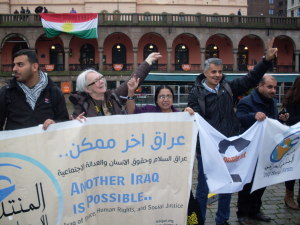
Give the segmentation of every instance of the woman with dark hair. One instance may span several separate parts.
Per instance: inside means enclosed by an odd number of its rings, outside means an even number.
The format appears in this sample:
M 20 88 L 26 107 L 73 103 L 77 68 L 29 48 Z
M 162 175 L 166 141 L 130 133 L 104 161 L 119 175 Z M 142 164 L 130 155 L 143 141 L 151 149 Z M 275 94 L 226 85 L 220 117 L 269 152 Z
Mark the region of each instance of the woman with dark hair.
M 300 120 L 300 76 L 298 76 L 295 80 L 292 86 L 288 91 L 284 99 L 283 104 L 283 109 L 285 109 L 289 114 L 289 118 L 286 122 L 286 124 L 290 126 L 295 124 L 299 122 Z M 297 202 L 298 202 L 298 206 L 295 202 L 294 199 L 294 190 L 295 182 L 296 180 L 285 181 L 286 191 L 286 193 L 284 199 L 286 206 L 290 208 L 295 210 L 299 210 L 300 204 L 300 185 L 299 186 Z M 300 184 L 300 180 L 299 179 L 299 184 Z
M 140 78 L 136 78 L 135 76 L 128 81 L 127 85 L 128 89 L 128 93 L 126 105 L 127 113 L 130 114 L 147 113 L 161 112 L 165 113 L 172 112 L 179 112 L 173 105 L 174 93 L 171 87 L 167 85 L 162 85 L 156 88 L 154 97 L 155 105 L 146 105 L 142 107 L 137 107 L 135 104 L 135 98 L 134 94 L 139 85 Z M 200 211 L 200 209 L 191 191 L 190 196 L 188 208 L 188 221 L 193 219 L 193 224 L 198 225 L 203 225 L 204 223 Z M 184 109 L 185 112 L 189 112 L 190 116 L 194 114 L 193 108 L 188 107 Z
M 167 85 L 162 85 L 156 88 L 155 94 L 154 96 L 155 106 L 153 105 L 146 105 L 142 107 L 137 107 L 134 100 L 135 98 L 134 94 L 139 85 L 139 78 L 133 77 L 128 81 L 127 85 L 128 87 L 128 93 L 126 105 L 126 109 L 128 114 L 133 114 L 151 112 L 178 112 L 178 111 L 173 105 L 174 93 L 172 89 L 172 88 Z M 191 115 L 195 113 L 194 112 L 191 107 L 188 107 L 183 110 L 189 112 Z
M 174 108 L 173 103 L 174 93 L 172 89 L 172 88 L 167 85 L 163 85 L 156 88 L 155 95 L 154 94 L 155 105 L 146 105 L 142 107 L 137 107 L 135 104 L 134 98 L 134 93 L 139 83 L 139 79 L 133 78 L 131 79 L 130 79 L 127 85 L 128 87 L 128 95 L 126 105 L 127 113 L 129 114 L 133 114 L 149 112 L 178 112 L 178 110 Z

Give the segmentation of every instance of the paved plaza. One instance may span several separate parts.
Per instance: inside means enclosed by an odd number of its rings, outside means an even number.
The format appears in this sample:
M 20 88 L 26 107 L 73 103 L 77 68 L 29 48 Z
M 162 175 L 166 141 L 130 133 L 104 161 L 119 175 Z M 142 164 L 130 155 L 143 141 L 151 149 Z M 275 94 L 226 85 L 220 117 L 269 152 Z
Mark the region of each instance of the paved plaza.
M 251 221 L 255 224 L 260 225 L 300 225 L 300 211 L 292 210 L 287 208 L 284 203 L 285 187 L 284 183 L 277 184 L 267 187 L 262 199 L 263 201 L 262 210 L 264 213 L 272 218 L 271 222 L 260 222 L 253 220 Z M 217 208 L 217 200 L 208 205 L 207 208 L 206 223 L 204 224 L 211 225 L 215 225 L 215 215 Z M 229 223 L 232 225 L 238 225 L 236 214 L 237 208 L 237 193 L 232 194 L 231 207 L 231 213 Z M 195 166 L 193 176 L 193 191 L 195 190 L 197 182 L 196 178 L 197 176 L 197 170 L 196 166 Z M 298 190 L 298 180 L 295 186 L 295 190 Z M 198 163 L 195 158 L 195 165 Z M 298 193 L 297 191 L 296 197 Z

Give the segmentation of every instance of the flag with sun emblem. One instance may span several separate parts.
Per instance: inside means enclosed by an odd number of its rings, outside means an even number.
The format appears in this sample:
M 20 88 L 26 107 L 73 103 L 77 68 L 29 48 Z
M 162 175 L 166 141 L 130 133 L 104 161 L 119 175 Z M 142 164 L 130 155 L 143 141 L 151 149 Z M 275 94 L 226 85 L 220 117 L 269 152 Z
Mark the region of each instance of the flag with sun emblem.
M 79 13 L 75 14 L 67 13 L 60 14 L 50 13 L 40 13 L 42 24 L 44 29 L 47 37 L 50 38 L 57 36 L 62 32 L 68 33 L 76 36 L 80 38 L 87 39 L 97 38 L 98 36 L 97 27 L 98 29 L 98 14 L 94 13 Z

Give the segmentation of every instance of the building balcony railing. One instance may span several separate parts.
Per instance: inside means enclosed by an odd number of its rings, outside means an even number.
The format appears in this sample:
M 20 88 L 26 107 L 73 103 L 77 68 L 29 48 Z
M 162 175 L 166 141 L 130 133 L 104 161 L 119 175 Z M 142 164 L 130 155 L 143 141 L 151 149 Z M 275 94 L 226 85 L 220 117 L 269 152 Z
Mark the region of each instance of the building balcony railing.
M 132 71 L 133 69 L 133 64 L 104 64 L 103 66 L 103 70 L 106 71 Z
M 152 64 L 151 69 L 151 71 L 155 71 L 166 72 L 167 70 L 167 64 L 154 64 L 156 63 Z M 139 63 L 138 65 L 140 65 Z
M 287 29 L 296 30 L 300 28 L 300 17 L 286 17 L 248 16 L 226 15 L 215 15 L 193 14 L 130 14 L 120 13 L 116 14 L 106 13 L 100 13 L 98 22 L 99 26 L 115 26 L 113 25 L 123 26 L 133 25 L 140 26 L 189 26 L 206 27 L 229 28 L 227 27 L 252 28 Z M 0 14 L 0 26 L 42 26 L 39 15 L 34 14 L 24 15 L 6 14 Z
M 172 70 L 177 71 L 181 71 L 185 72 L 194 71 L 194 72 L 196 71 L 200 71 L 201 69 L 201 64 L 172 64 Z
M 183 65 L 176 64 L 172 64 L 170 72 L 186 72 L 186 73 L 190 72 L 197 73 L 202 72 L 201 64 L 181 64 Z M 103 71 L 133 71 L 133 64 L 103 64 Z M 248 65 L 242 64 L 238 65 L 238 70 L 234 71 L 233 64 L 223 64 L 223 72 L 246 72 L 249 70 L 253 69 L 254 65 Z M 69 64 L 69 71 L 82 71 L 88 69 L 94 69 L 99 71 L 99 64 L 91 64 L 87 65 L 79 64 Z M 64 64 L 39 64 L 41 70 L 48 72 L 57 71 L 57 72 L 61 71 L 65 71 L 65 67 Z M 291 73 L 295 72 L 295 65 L 275 65 L 270 72 L 279 73 Z M 167 72 L 167 64 L 154 64 L 151 68 L 151 72 Z M 1 72 L 12 72 L 13 64 L 1 64 Z M 187 68 L 189 69 L 182 69 Z M 118 65 L 118 67 L 115 66 Z
M 82 64 L 69 64 L 69 71 L 84 71 L 82 70 L 90 69 L 99 70 L 99 65 L 97 64 L 90 64 L 86 65 Z

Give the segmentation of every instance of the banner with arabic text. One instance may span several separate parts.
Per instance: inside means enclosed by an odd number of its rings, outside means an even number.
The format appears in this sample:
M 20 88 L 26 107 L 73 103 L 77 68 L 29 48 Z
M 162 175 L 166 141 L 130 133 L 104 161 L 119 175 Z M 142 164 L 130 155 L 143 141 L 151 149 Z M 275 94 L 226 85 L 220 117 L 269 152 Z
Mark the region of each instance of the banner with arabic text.
M 291 127 L 284 125 L 277 121 L 272 119 L 266 119 L 266 126 L 263 138 L 263 144 L 261 147 L 261 151 L 259 155 L 255 176 L 252 188 L 252 191 L 274 184 L 279 183 L 290 180 L 300 179 L 300 122 Z
M 196 142 L 197 128 L 194 118 L 187 113 L 158 113 L 90 118 L 84 124 L 77 121 L 72 121 L 51 125 L 46 132 L 40 127 L 36 127 L 13 131 L 1 131 L 0 143 L 0 224 L 12 225 L 35 224 L 64 225 L 69 224 L 74 225 L 78 224 L 99 225 L 117 224 L 138 225 L 186 224 L 188 202 L 190 194 L 192 171 Z

